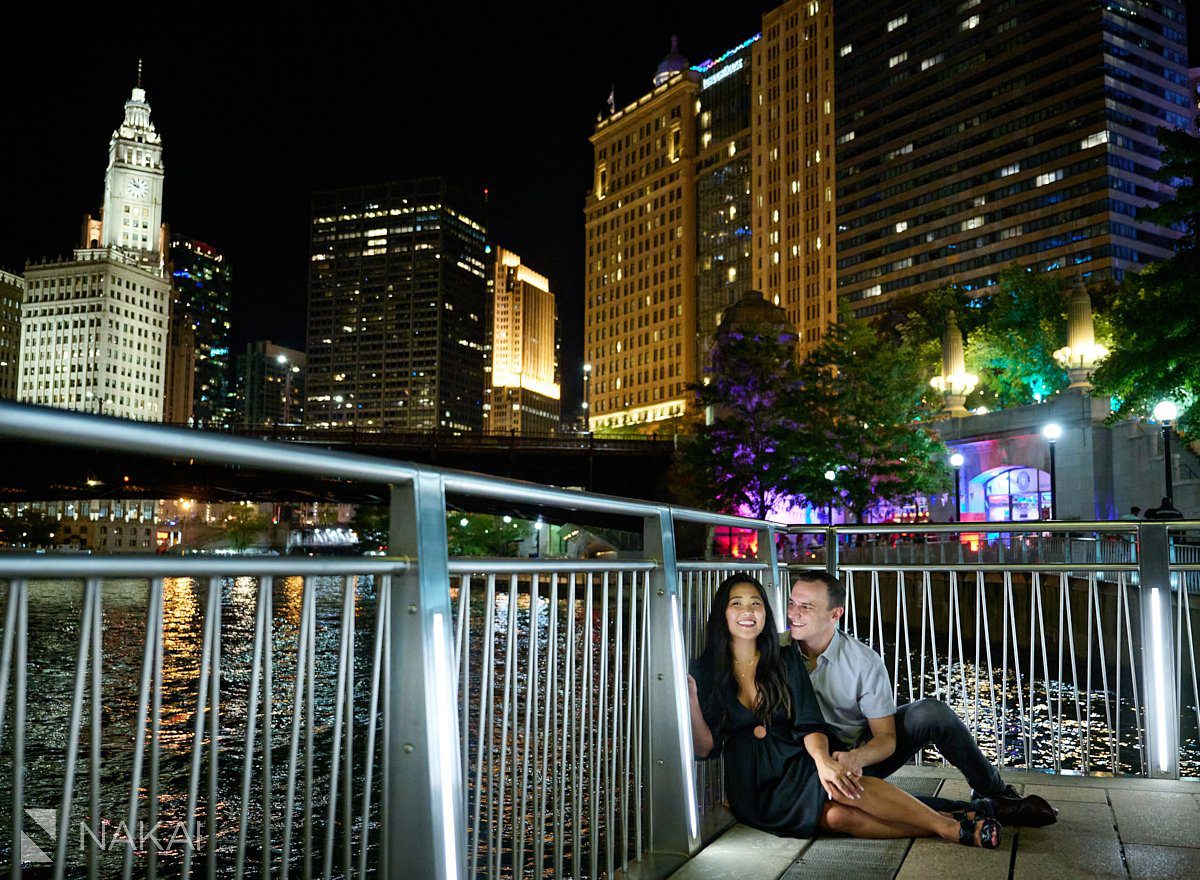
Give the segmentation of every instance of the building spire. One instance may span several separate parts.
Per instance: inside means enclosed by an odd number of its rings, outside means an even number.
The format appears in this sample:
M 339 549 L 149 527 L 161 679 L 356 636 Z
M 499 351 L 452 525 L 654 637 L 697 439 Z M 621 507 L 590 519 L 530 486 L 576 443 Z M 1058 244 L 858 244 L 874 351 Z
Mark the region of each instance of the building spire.
M 141 89 L 142 87 L 142 81 L 143 59 L 139 57 L 137 64 L 137 71 L 136 88 Z

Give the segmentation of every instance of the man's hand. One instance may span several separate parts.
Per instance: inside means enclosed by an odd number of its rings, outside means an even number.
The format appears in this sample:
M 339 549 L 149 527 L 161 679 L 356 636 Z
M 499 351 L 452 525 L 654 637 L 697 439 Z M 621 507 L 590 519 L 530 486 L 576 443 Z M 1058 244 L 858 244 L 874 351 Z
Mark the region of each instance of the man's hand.
M 816 762 L 819 779 L 827 794 L 832 799 L 838 794 L 849 799 L 858 799 L 864 789 L 858 779 L 835 760 L 830 759 Z M 861 770 L 857 776 L 861 777 Z
M 855 780 L 862 778 L 864 765 L 862 753 L 856 749 L 855 750 L 835 752 L 832 756 L 834 761 L 844 770 L 850 773 Z

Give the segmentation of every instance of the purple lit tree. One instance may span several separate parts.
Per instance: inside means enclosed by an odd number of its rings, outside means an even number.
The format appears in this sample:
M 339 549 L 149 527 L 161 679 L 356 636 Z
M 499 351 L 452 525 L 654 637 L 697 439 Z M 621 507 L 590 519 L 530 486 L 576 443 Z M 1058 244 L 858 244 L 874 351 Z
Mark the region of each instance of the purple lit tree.
M 787 400 L 799 393 L 799 373 L 794 358 L 794 335 L 782 311 L 752 291 L 725 314 L 712 354 L 712 365 L 703 383 L 693 387 L 706 422 L 678 457 L 675 480 L 677 492 L 690 504 L 763 518 L 779 506 L 791 503 L 796 498 L 797 474 L 809 466 L 801 444 L 805 427 L 785 412 Z

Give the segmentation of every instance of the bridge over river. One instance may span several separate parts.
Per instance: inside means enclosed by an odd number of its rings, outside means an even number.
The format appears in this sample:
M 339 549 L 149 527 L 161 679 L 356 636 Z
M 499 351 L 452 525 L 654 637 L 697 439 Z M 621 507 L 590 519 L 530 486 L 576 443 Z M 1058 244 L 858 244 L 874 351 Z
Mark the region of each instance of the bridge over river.
M 0 863 L 12 877 L 290 876 L 435 878 L 720 876 L 720 859 L 732 852 L 739 876 L 906 876 L 1194 876 L 1200 764 L 1195 595 L 1188 589 L 1200 566 L 1184 555 L 1200 523 L 1055 523 L 921 526 L 852 526 L 806 534 L 774 523 L 367 456 L 0 403 L 0 434 L 69 459 L 80 448 L 118 454 L 139 465 L 168 460 L 269 476 L 281 487 L 322 481 L 384 493 L 391 510 L 389 557 L 0 555 L 0 828 Z M 715 586 L 732 571 L 753 572 L 772 591 L 778 628 L 794 571 L 815 566 L 837 574 L 848 584 L 847 629 L 882 655 L 900 703 L 932 695 L 950 703 L 1015 784 L 1049 788 L 1063 815 L 1056 827 L 1010 832 L 1005 852 L 983 852 L 936 842 L 781 841 L 736 827 L 725 805 L 720 763 L 693 761 L 686 691 L 686 660 L 699 652 Z M 448 556 L 446 498 L 571 511 L 571 519 L 616 518 L 640 531 L 640 550 L 600 559 L 481 559 Z M 752 557 L 729 559 L 681 551 L 717 528 L 747 530 Z M 906 773 L 908 786 L 960 785 L 931 751 Z

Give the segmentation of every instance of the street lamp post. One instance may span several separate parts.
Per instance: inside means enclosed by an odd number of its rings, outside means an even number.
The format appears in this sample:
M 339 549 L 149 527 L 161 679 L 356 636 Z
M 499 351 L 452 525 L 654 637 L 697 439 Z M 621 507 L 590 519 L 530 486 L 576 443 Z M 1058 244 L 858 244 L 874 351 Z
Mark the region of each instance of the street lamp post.
M 1170 439 L 1171 441 L 1171 423 L 1178 418 L 1178 407 L 1173 401 L 1165 400 L 1158 403 L 1154 409 L 1154 417 L 1160 422 L 1160 426 L 1164 455 L 1165 502 L 1164 507 L 1173 507 L 1173 478 Z
M 585 433 L 590 433 L 590 382 L 592 370 L 592 365 L 589 363 L 584 363 L 583 368 L 583 407 Z
M 1056 423 L 1050 423 L 1045 425 L 1042 432 L 1049 445 L 1051 495 L 1051 520 L 1057 520 L 1056 452 L 1056 443 L 1062 435 L 1062 427 Z
M 831 494 L 828 506 L 828 525 L 833 527 L 833 488 L 831 485 Z M 829 469 L 824 473 L 824 477 L 832 483 L 836 478 L 836 473 L 833 469 Z
M 955 480 L 954 493 L 955 497 L 954 518 L 954 522 L 961 522 L 961 469 L 965 461 L 963 456 L 959 453 L 955 452 L 950 457 L 949 462 L 954 471 Z

